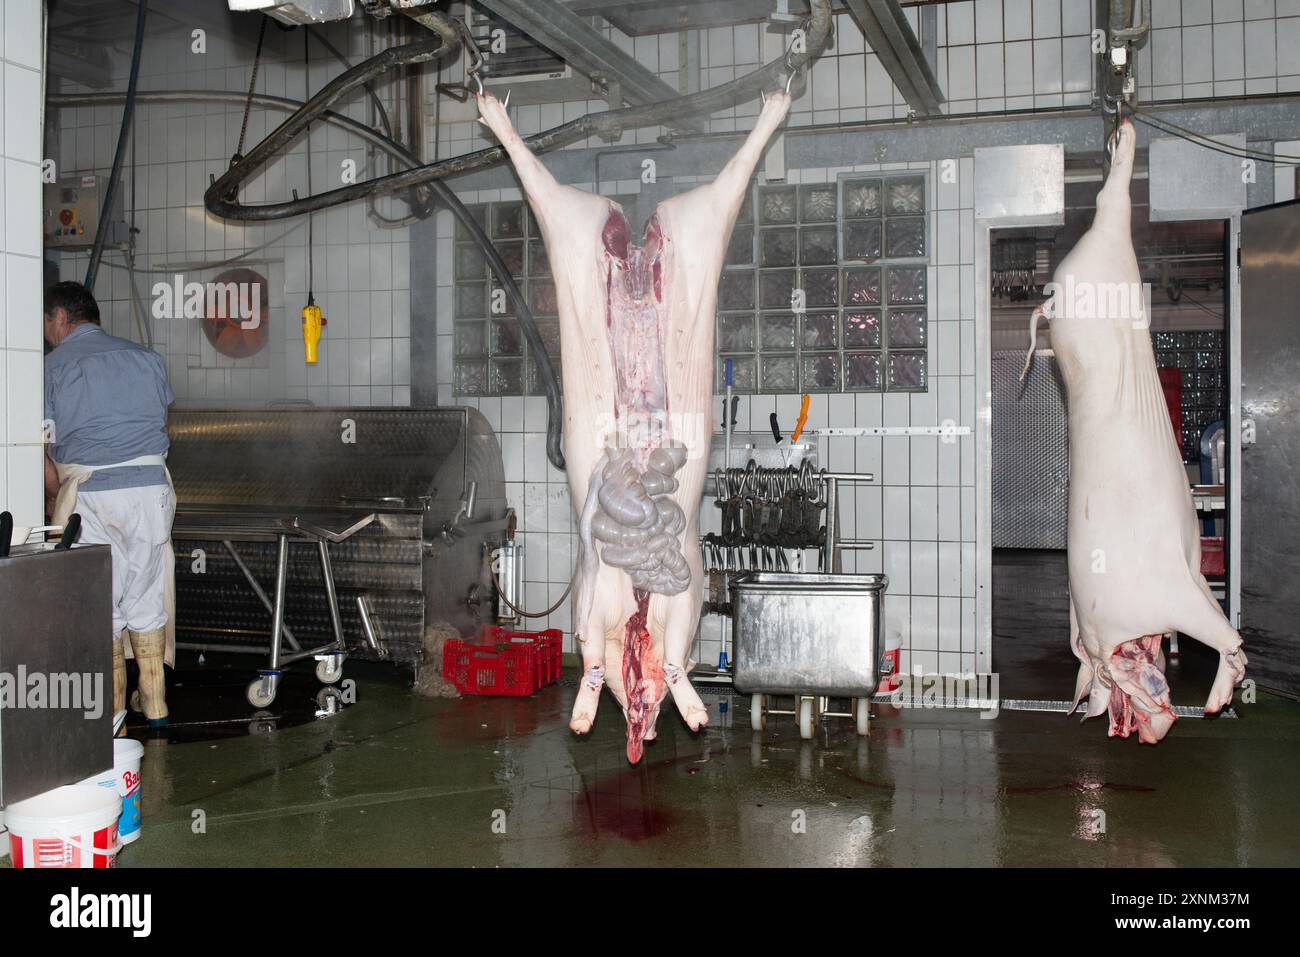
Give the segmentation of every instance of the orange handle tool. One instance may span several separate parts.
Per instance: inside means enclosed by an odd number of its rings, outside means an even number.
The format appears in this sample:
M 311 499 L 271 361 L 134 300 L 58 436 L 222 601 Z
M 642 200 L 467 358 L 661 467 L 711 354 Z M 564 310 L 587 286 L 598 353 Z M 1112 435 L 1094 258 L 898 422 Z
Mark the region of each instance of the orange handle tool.
M 805 426 L 807 420 L 810 402 L 810 396 L 803 393 L 800 412 L 795 429 L 791 435 L 790 439 L 791 445 L 797 441 Z

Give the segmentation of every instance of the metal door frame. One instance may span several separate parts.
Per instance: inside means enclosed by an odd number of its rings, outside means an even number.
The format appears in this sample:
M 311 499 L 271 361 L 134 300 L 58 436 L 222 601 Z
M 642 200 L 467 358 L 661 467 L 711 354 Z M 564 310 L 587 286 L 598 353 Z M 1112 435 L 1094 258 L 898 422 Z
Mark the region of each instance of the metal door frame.
M 1228 456 L 1225 533 L 1228 552 L 1226 593 L 1228 621 L 1238 629 L 1241 624 L 1241 536 L 1242 515 L 1241 434 L 1241 394 L 1242 376 L 1241 280 L 1240 249 L 1242 214 L 1238 212 L 1226 219 L 1227 245 L 1227 267 L 1224 288 L 1228 295 L 1225 316 L 1229 379 L 1228 388 L 1228 418 L 1225 440 Z
M 991 306 L 991 231 L 998 229 L 1061 223 L 1064 215 L 1064 163 L 1061 167 L 1039 181 L 1060 179 L 1060 208 L 1034 207 L 1032 202 L 1007 204 L 1007 209 L 993 203 L 988 214 L 981 216 L 979 198 L 982 184 L 976 179 L 972 189 L 977 198 L 974 216 L 975 352 L 975 431 L 976 593 L 976 673 L 993 672 L 992 571 L 992 377 Z M 1008 150 L 1005 168 L 1017 169 L 1013 150 Z M 1028 151 L 1042 149 L 1047 145 L 1026 145 L 1017 148 Z M 1034 305 L 1028 304 L 1026 320 Z

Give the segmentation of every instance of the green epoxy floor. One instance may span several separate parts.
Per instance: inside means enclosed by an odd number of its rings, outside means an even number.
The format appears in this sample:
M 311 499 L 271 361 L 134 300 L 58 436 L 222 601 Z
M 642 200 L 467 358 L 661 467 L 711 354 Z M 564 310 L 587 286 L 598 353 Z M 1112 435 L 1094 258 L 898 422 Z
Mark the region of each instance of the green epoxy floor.
M 358 702 L 339 714 L 266 733 L 148 746 L 144 767 L 144 835 L 119 858 L 122 866 L 402 865 L 423 866 L 958 865 L 1223 866 L 1300 865 L 1300 830 L 1294 825 L 1300 781 L 1300 704 L 1262 695 L 1259 704 L 1236 704 L 1239 720 L 1182 720 L 1157 748 L 1107 737 L 1104 717 L 1083 725 L 1060 714 L 1008 713 L 989 721 L 970 713 L 911 711 L 880 716 L 868 740 L 857 739 L 850 721 L 827 719 L 816 742 L 801 742 L 790 717 L 773 717 L 761 739 L 748 729 L 748 698 L 708 696 L 712 727 L 696 737 L 667 709 L 641 766 L 625 763 L 622 715 L 606 693 L 592 736 L 579 739 L 566 729 L 575 676 L 528 699 L 423 700 L 408 693 L 403 673 L 383 666 L 355 666 Z

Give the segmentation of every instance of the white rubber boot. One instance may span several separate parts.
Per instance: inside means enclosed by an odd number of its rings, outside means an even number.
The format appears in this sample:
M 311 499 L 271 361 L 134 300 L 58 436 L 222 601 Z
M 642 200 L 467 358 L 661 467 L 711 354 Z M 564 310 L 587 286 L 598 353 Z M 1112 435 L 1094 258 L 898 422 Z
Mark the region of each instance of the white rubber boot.
M 139 668 L 140 676 L 139 689 L 132 699 L 132 706 L 137 710 L 142 710 L 149 724 L 155 727 L 167 724 L 169 714 L 165 698 L 164 654 L 165 650 L 165 630 L 161 628 L 146 632 L 130 631 L 133 653 Z

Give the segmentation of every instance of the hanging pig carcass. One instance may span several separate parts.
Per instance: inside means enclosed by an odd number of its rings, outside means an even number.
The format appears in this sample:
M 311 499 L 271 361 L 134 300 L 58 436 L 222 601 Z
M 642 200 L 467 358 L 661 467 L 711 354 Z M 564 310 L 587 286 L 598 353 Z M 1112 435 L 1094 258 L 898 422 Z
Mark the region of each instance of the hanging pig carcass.
M 1052 347 L 1067 389 L 1070 457 L 1067 536 L 1071 647 L 1080 664 L 1073 705 L 1088 696 L 1087 718 L 1109 711 L 1109 735 L 1127 737 L 1135 730 L 1142 742 L 1157 743 L 1175 722 L 1160 641 L 1178 631 L 1220 652 L 1218 671 L 1203 710 L 1215 714 L 1232 700 L 1234 686 L 1243 679 L 1247 660 L 1240 636 L 1226 619 L 1201 572 L 1199 523 L 1158 377 L 1140 273 L 1131 238 L 1130 189 L 1136 137 L 1132 122 L 1125 120 L 1110 141 L 1111 169 L 1097 200 L 1094 224 L 1056 269 L 1047 300 L 1031 316 L 1029 369 L 1039 317 L 1049 318 Z
M 557 182 L 514 130 L 503 105 L 488 93 L 477 98 L 482 122 L 494 132 L 511 159 L 542 232 L 556 286 L 561 335 L 562 380 L 565 394 L 564 440 L 570 495 L 579 513 L 579 552 L 574 583 L 573 628 L 581 645 L 584 670 L 569 726 L 579 734 L 590 731 L 605 682 L 623 707 L 627 723 L 627 758 L 634 763 L 642 757 L 644 741 L 653 739 L 660 706 L 669 692 L 691 730 L 707 725 L 708 713 L 687 677 L 689 649 L 694 639 L 702 605 L 703 576 L 697 523 L 710 443 L 716 295 L 730 234 L 764 147 L 790 109 L 789 93 L 770 94 L 750 135 L 715 180 L 660 203 L 637 242 L 618 203 Z

